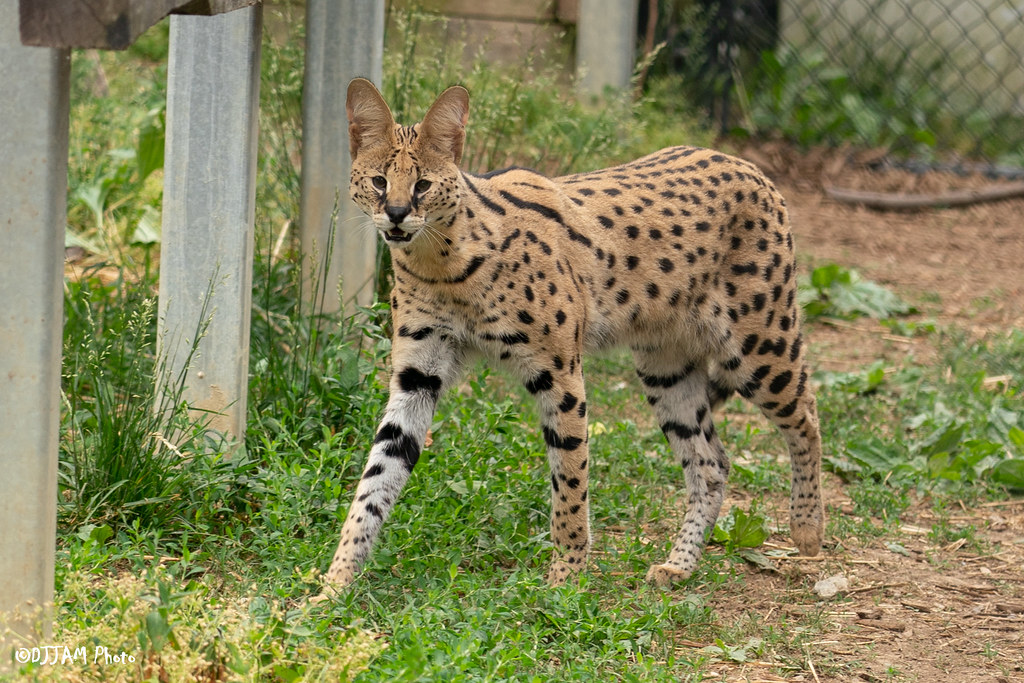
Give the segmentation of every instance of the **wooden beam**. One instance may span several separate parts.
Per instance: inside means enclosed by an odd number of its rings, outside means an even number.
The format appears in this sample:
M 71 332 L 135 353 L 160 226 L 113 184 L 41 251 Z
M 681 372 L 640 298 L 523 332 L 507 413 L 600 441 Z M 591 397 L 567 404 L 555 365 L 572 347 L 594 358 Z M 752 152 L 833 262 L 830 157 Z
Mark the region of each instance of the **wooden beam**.
M 20 0 L 19 9 L 21 40 L 24 45 L 69 48 L 124 49 L 131 45 L 140 34 L 169 14 L 214 15 L 257 4 L 258 0 Z

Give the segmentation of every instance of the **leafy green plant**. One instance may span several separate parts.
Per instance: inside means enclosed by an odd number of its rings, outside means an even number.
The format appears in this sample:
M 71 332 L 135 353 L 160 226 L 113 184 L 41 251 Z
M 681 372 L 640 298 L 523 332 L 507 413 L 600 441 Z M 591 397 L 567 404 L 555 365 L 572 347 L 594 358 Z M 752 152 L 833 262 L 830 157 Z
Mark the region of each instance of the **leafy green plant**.
M 160 241 L 160 190 L 149 186 L 147 182 L 155 171 L 162 169 L 164 160 L 165 112 L 163 105 L 150 110 L 141 122 L 134 148 L 116 149 L 107 152 L 110 162 L 102 167 L 93 178 L 80 180 L 70 191 L 71 202 L 87 209 L 90 220 L 78 230 L 69 228 L 66 234 L 67 245 L 79 246 L 94 254 L 101 254 L 108 257 L 119 255 L 125 246 L 140 246 L 145 249 L 147 273 L 149 268 L 150 249 Z M 115 218 L 114 213 L 121 214 L 121 218 Z
M 1015 390 L 997 391 L 985 380 L 991 374 L 1011 377 L 1024 352 L 1024 336 L 1012 332 L 1005 340 L 993 344 L 951 339 L 943 367 L 950 369 L 940 377 L 935 369 L 927 374 L 918 369 L 900 369 L 887 376 L 878 376 L 881 365 L 861 372 L 823 375 L 823 424 L 829 426 L 828 414 L 834 405 L 853 412 L 841 421 L 851 418 L 880 423 L 868 434 L 853 429 L 845 438 L 837 455 L 826 456 L 826 465 L 848 477 L 869 477 L 896 485 L 935 489 L 990 485 L 1022 489 L 1024 406 Z M 869 407 L 859 398 L 866 390 L 878 397 Z M 870 416 L 858 415 L 868 409 L 875 410 Z
M 799 283 L 799 299 L 808 317 L 828 316 L 844 318 L 854 318 L 863 315 L 881 319 L 913 313 L 915 309 L 889 290 L 871 281 L 864 280 L 857 271 L 832 263 L 815 268 L 809 278 Z
M 722 544 L 730 551 L 746 548 L 755 548 L 760 546 L 767 540 L 769 533 L 767 519 L 753 509 L 748 513 L 734 505 L 725 516 L 720 516 L 712 533 L 712 540 Z
M 843 373 L 835 372 L 825 372 L 817 373 L 815 378 L 824 386 L 859 395 L 865 395 L 873 393 L 881 387 L 885 381 L 885 361 L 876 361 L 865 369 L 856 371 Z
M 904 150 L 925 151 L 938 144 L 933 131 L 934 122 L 941 105 L 942 95 L 925 76 L 891 68 L 875 55 L 862 59 L 840 60 L 820 51 L 783 49 L 762 52 L 760 66 L 749 80 L 741 102 L 746 103 L 746 131 L 750 133 L 778 133 L 803 145 L 849 141 L 868 146 L 898 147 Z M 859 64 L 857 72 L 846 68 L 846 64 Z
M 143 680 L 235 680 L 239 681 L 324 679 L 351 681 L 383 647 L 371 634 L 357 628 L 338 628 L 328 619 L 309 619 L 307 613 L 261 597 L 250 600 L 223 595 L 222 587 L 207 577 L 189 580 L 176 577 L 167 567 L 140 567 L 136 573 L 96 576 L 71 570 L 61 577 L 55 641 L 85 654 L 50 666 L 26 665 L 18 673 L 30 680 L 49 681 L 79 680 L 124 682 Z
M 711 533 L 711 540 L 724 545 L 728 555 L 734 553 L 747 562 L 762 568 L 771 568 L 771 563 L 766 556 L 757 550 L 770 536 L 770 532 L 767 518 L 758 511 L 755 502 L 748 513 L 734 505 L 727 514 L 719 517 Z

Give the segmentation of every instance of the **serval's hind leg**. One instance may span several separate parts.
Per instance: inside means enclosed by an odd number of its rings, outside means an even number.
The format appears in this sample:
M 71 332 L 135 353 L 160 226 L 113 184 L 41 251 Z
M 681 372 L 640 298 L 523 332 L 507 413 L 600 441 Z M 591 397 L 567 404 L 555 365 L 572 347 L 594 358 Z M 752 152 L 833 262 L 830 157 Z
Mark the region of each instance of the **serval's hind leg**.
M 669 556 L 664 563 L 652 566 L 647 575 L 647 581 L 661 587 L 666 587 L 689 578 L 701 558 L 708 534 L 717 520 L 724 496 L 729 464 L 725 449 L 714 428 L 709 401 L 708 374 L 705 362 L 682 363 L 677 359 L 669 361 L 637 353 L 637 368 L 649 402 L 653 407 L 661 428 L 683 468 L 687 493 L 687 505 L 682 528 L 675 536 Z
M 790 506 L 791 537 L 801 553 L 807 557 L 819 554 L 824 537 L 824 513 L 822 500 L 820 467 L 822 455 L 822 447 L 815 396 L 809 385 L 809 374 L 803 357 L 801 337 L 797 334 L 793 336 L 782 358 L 774 363 L 769 372 L 763 372 L 764 365 L 754 370 L 738 390 L 740 394 L 750 399 L 780 430 L 786 441 L 791 459 L 792 472 Z M 745 368 L 755 364 L 745 362 Z

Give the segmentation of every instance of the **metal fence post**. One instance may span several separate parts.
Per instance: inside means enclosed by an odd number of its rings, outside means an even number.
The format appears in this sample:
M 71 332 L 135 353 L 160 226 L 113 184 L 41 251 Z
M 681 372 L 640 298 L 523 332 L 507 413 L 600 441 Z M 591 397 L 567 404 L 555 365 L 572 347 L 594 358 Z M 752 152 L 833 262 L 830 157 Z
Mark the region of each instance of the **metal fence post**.
M 159 308 L 161 350 L 173 378 L 181 371 L 201 318 L 207 292 L 213 289 L 207 306 L 211 322 L 190 367 L 185 398 L 194 409 L 214 412 L 210 426 L 228 438 L 242 439 L 246 420 L 254 226 L 262 7 L 258 5 L 215 16 L 173 16 L 171 20 Z
M 589 95 L 600 95 L 607 86 L 621 91 L 629 87 L 636 50 L 636 34 L 637 0 L 581 0 L 577 28 L 576 61 L 580 92 Z
M 324 307 L 326 311 L 351 310 L 353 303 L 368 304 L 373 298 L 377 243 L 375 232 L 357 229 L 364 216 L 348 197 L 348 186 L 351 163 L 349 148 L 345 102 L 348 81 L 357 76 L 367 77 L 380 85 L 382 74 L 384 15 L 384 0 L 308 0 L 306 10 L 306 56 L 303 95 L 303 130 L 301 196 L 301 243 L 304 269 L 317 268 L 320 280 L 324 285 Z M 327 272 L 322 272 L 336 197 L 338 210 L 334 243 Z M 337 293 L 339 277 L 344 291 L 340 302 Z
M 0 511 L 0 674 L 9 667 L 11 648 L 50 635 L 54 581 L 62 328 L 63 247 L 66 216 L 67 161 L 69 102 L 69 51 L 20 45 L 17 0 L 0 0 L 0 123 L 0 296 L 4 297 L 0 313 Z

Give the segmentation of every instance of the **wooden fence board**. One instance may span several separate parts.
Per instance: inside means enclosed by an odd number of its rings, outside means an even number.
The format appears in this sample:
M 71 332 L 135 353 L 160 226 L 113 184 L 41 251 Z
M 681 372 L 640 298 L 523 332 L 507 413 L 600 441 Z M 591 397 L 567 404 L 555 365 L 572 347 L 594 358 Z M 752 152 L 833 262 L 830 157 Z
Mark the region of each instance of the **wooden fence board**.
M 144 31 L 170 13 L 209 15 L 222 13 L 256 4 L 259 0 L 20 0 L 19 9 L 21 41 L 25 45 L 55 47 L 126 49 Z

